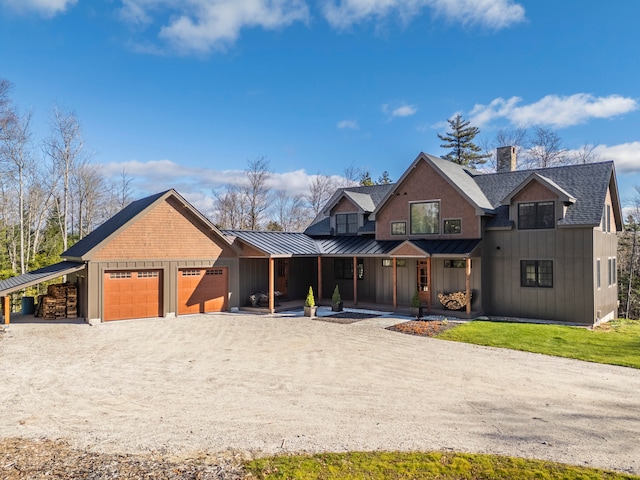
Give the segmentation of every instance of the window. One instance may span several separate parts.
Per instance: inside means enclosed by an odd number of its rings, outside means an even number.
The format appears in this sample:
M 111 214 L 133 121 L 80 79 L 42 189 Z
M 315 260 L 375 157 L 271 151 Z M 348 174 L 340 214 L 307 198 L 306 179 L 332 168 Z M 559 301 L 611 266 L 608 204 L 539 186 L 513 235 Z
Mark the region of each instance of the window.
M 521 260 L 521 287 L 540 287 L 549 288 L 553 287 L 553 262 L 549 260 Z
M 433 201 L 431 202 L 410 203 L 411 234 L 439 234 L 440 209 L 440 201 Z
M 357 234 L 358 230 L 358 213 L 350 213 L 348 214 L 336 214 L 335 218 L 336 220 L 336 230 L 337 234 L 345 235 L 346 234 Z
M 465 268 L 465 262 L 464 258 L 459 260 L 444 260 L 444 267 L 447 268 Z
M 334 261 L 334 279 L 353 279 L 354 274 L 353 263 L 352 259 L 348 258 L 335 258 Z
M 555 204 L 552 200 L 547 202 L 536 202 L 522 203 L 518 204 L 518 229 L 549 229 L 555 227 Z
M 606 205 L 605 219 L 606 225 L 605 232 L 611 233 L 611 207 L 610 205 Z
M 407 263 L 406 264 L 406 259 L 397 259 L 396 262 L 397 267 L 406 267 Z
M 445 234 L 460 234 L 461 232 L 461 220 L 459 219 L 446 219 L 448 220 L 444 220 L 444 224 L 443 228 Z
M 122 271 L 118 272 L 110 272 L 109 277 L 111 279 L 128 279 L 132 277 L 132 275 L 130 271 Z
M 616 284 L 617 279 L 616 262 L 616 258 L 609 258 L 608 261 L 608 285 L 611 286 Z
M 223 270 L 221 269 L 209 269 L 204 273 L 207 275 L 223 275 Z
M 364 263 L 363 259 L 357 259 L 357 276 L 358 280 L 363 280 L 364 278 Z
M 182 276 L 200 276 L 201 272 L 201 270 L 197 269 L 185 269 L 187 270 L 182 270 L 181 273 Z
M 596 280 L 597 288 L 600 289 L 601 287 L 601 264 L 600 259 L 597 259 L 596 266 Z
M 157 271 L 140 271 L 137 276 L 139 277 L 137 278 L 158 278 L 159 274 L 159 272 Z
M 406 235 L 406 222 L 391 222 L 391 234 L 394 235 Z

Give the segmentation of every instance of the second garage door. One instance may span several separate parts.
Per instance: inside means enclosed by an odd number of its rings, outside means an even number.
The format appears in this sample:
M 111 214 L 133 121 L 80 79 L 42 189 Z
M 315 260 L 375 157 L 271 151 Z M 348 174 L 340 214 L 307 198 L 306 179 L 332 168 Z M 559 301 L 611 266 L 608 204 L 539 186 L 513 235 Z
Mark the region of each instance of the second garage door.
M 191 314 L 226 311 L 227 309 L 228 287 L 228 268 L 224 267 L 217 267 L 215 268 L 198 268 L 180 269 L 178 272 L 178 314 Z

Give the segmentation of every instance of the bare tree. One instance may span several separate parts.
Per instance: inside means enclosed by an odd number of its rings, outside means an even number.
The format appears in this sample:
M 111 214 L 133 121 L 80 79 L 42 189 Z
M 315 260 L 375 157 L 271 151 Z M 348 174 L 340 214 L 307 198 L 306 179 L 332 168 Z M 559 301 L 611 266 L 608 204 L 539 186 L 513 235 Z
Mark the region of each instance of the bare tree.
M 245 174 L 245 181 L 242 187 L 242 190 L 247 202 L 247 207 L 245 225 L 246 229 L 252 230 L 256 230 L 260 227 L 260 223 L 266 211 L 269 210 L 272 194 L 269 183 L 272 173 L 271 173 L 269 161 L 262 156 L 253 160 L 249 160 Z
M 82 162 L 77 168 L 71 184 L 73 195 L 78 208 L 77 217 L 77 231 L 78 239 L 81 239 L 89 233 L 105 219 L 103 215 L 100 216 L 101 206 L 104 201 L 105 182 L 105 178 L 99 166 L 86 162 Z
M 322 208 L 331 197 L 336 189 L 336 183 L 330 176 L 318 174 L 311 177 L 308 192 L 305 198 L 309 205 L 314 217 L 318 215 Z
M 596 146 L 586 143 L 577 150 L 571 152 L 567 154 L 567 160 L 569 163 L 582 164 L 593 163 L 597 162 L 601 160 L 600 155 L 596 151 Z
M 528 168 L 545 168 L 558 165 L 565 163 L 566 150 L 563 145 L 560 136 L 553 130 L 537 126 L 529 137 L 528 147 L 524 155 Z
M 285 231 L 296 232 L 304 230 L 310 221 L 310 210 L 306 206 L 302 195 L 291 196 L 284 190 L 278 190 L 274 196 L 274 206 L 276 215 L 275 222 Z
M 68 246 L 68 234 L 70 206 L 70 191 L 71 177 L 77 166 L 82 160 L 83 150 L 83 141 L 79 122 L 75 112 L 62 110 L 55 106 L 52 111 L 51 122 L 51 135 L 45 144 L 46 151 L 52 160 L 62 184 L 62 193 L 59 208 L 59 219 L 64 251 Z
M 4 173 L 13 180 L 17 193 L 18 204 L 17 209 L 19 244 L 18 248 L 20 272 L 25 274 L 27 270 L 26 255 L 26 248 L 27 224 L 25 220 L 25 196 L 27 191 L 26 182 L 28 171 L 34 167 L 33 157 L 29 149 L 31 137 L 30 127 L 31 121 L 31 113 L 27 113 L 21 116 L 14 112 L 5 115 L 5 121 L 0 132 L 0 162 L 2 162 Z
M 227 185 L 223 192 L 214 192 L 215 204 L 215 215 L 214 213 L 215 222 L 219 228 L 226 229 L 240 229 L 244 228 L 244 221 L 247 208 L 246 200 L 240 189 L 234 185 Z

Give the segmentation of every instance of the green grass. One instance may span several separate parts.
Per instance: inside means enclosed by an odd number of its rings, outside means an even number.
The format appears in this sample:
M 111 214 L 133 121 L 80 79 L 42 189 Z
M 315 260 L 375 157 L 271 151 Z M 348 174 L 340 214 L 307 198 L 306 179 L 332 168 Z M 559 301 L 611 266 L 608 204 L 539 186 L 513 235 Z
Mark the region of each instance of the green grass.
M 490 455 L 434 452 L 429 453 L 407 452 L 351 452 L 338 454 L 334 453 L 319 454 L 311 456 L 281 456 L 257 459 L 245 464 L 245 468 L 258 479 L 267 480 L 285 479 L 298 480 L 361 480 L 437 479 L 441 480 L 490 479 L 528 480 L 532 479 L 547 480 L 560 479 L 567 480 L 612 479 L 621 480 L 640 479 L 640 477 L 595 469 L 567 465 L 544 461 Z
M 571 358 L 593 362 L 640 368 L 640 321 L 619 319 L 592 330 L 582 328 L 554 325 L 473 321 L 442 333 L 437 338 L 488 346 L 500 347 Z

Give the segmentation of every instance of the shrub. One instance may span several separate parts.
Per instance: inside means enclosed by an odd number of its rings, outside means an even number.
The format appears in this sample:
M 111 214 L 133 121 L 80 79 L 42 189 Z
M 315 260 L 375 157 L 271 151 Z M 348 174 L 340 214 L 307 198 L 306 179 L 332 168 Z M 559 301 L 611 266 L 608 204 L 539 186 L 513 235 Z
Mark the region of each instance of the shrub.
M 315 302 L 312 288 L 310 285 L 309 290 L 305 302 L 305 306 L 309 307 L 313 307 L 315 306 Z

